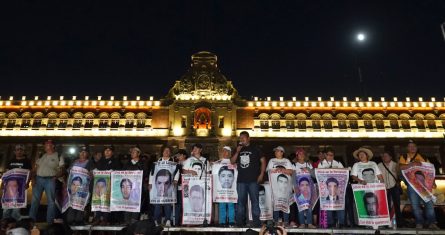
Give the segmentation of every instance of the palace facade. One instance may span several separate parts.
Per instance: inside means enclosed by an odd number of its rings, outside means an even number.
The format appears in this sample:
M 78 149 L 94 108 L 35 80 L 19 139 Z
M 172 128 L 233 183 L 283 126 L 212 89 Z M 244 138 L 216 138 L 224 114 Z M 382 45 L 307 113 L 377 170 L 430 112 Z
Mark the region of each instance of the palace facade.
M 352 165 L 352 151 L 363 145 L 371 147 L 378 156 L 386 148 L 390 148 L 397 154 L 403 153 L 408 139 L 414 139 L 418 144 L 421 152 L 435 163 L 438 173 L 442 173 L 442 165 L 445 161 L 444 144 L 445 112 L 445 103 L 443 99 L 427 98 L 369 98 L 365 99 L 346 97 L 315 98 L 311 97 L 268 97 L 245 99 L 240 96 L 232 82 L 225 77 L 218 67 L 217 56 L 209 52 L 200 52 L 191 56 L 191 66 L 179 80 L 177 80 L 165 97 L 158 99 L 151 97 L 62 97 L 0 97 L 0 154 L 3 166 L 7 158 L 11 156 L 14 144 L 23 143 L 27 145 L 27 155 L 35 158 L 41 154 L 43 140 L 50 138 L 58 142 L 59 150 L 66 154 L 69 147 L 79 144 L 89 144 L 93 151 L 101 151 L 104 144 L 114 144 L 119 154 L 126 154 L 130 146 L 138 145 L 147 153 L 159 153 L 161 145 L 170 145 L 176 148 L 188 148 L 193 144 L 198 142 L 203 144 L 205 153 L 212 159 L 217 158 L 218 152 L 224 145 L 236 146 L 238 134 L 242 131 L 248 131 L 256 144 L 261 145 L 265 154 L 270 156 L 273 147 L 280 145 L 284 146 L 288 153 L 293 152 L 297 146 L 305 148 L 314 157 L 318 148 L 333 147 L 336 151 L 336 155 L 348 165 Z

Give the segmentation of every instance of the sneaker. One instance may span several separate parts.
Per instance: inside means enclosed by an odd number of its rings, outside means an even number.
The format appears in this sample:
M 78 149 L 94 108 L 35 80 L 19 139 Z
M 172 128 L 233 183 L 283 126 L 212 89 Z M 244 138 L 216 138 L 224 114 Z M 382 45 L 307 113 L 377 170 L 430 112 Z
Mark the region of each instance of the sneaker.
M 297 228 L 303 229 L 307 227 L 306 226 L 305 224 L 300 224 Z
M 313 229 L 318 228 L 316 226 L 312 224 L 308 224 L 308 228 L 311 229 Z
M 434 230 L 440 230 L 440 228 L 436 225 L 438 224 L 433 223 L 429 225 L 428 228 Z
M 167 220 L 165 224 L 165 227 L 171 227 L 171 221 L 169 220 Z
M 416 224 L 416 229 L 423 229 L 423 225 L 421 224 Z

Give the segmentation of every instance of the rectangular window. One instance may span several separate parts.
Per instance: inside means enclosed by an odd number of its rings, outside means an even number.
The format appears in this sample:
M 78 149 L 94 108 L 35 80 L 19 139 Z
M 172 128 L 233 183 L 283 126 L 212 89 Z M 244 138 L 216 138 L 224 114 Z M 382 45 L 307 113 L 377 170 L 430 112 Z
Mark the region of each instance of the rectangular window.
M 346 120 L 338 120 L 338 124 L 340 131 L 346 131 L 347 129 L 347 125 Z
M 358 121 L 356 120 L 350 120 L 349 122 L 349 126 L 352 131 L 358 131 Z
M 377 120 L 375 121 L 376 127 L 379 131 L 381 131 L 385 129 L 384 125 L 384 121 L 382 120 Z
M 60 120 L 59 122 L 58 129 L 65 129 L 67 126 L 68 121 L 66 120 Z
M 280 121 L 274 120 L 276 121 L 272 121 L 272 128 L 275 130 L 279 130 L 280 128 Z
M 416 121 L 416 125 L 418 129 L 423 131 L 424 129 L 425 131 L 425 124 L 424 120 L 419 119 L 417 120 Z
M 398 120 L 390 120 L 390 125 L 391 129 L 395 130 L 399 130 L 400 127 L 399 126 Z
M 435 120 L 427 120 L 427 124 L 429 129 L 432 130 L 436 130 L 437 128 Z
M 312 126 L 313 130 L 318 131 L 322 130 L 321 129 L 321 125 L 320 120 L 312 120 Z
M 182 116 L 181 119 L 181 128 L 186 128 L 187 126 L 187 117 L 186 116 Z
M 332 130 L 332 121 L 330 120 L 325 120 L 324 119 L 323 124 L 324 129 L 328 130 Z
M 304 120 L 299 120 L 297 121 L 298 129 L 305 130 L 306 128 L 306 121 Z
M 78 119 L 76 119 L 73 124 L 73 129 L 80 129 L 82 126 L 82 120 Z
M 410 125 L 409 120 L 403 120 L 401 121 L 402 127 L 404 130 L 410 130 L 411 129 Z
M 292 120 L 287 120 L 286 123 L 286 128 L 289 129 L 295 129 L 295 122 Z
M 260 120 L 260 128 L 263 129 L 268 129 L 269 127 L 269 121 L 262 120 L 261 122 Z
M 117 119 L 113 119 L 111 122 L 111 126 L 110 124 L 111 129 L 118 129 L 119 127 L 119 120 Z
M 33 119 L 32 129 L 35 129 L 33 130 L 38 129 L 39 129 L 41 125 L 41 119 L 35 119 L 34 121 Z
M 218 127 L 220 128 L 224 128 L 224 116 L 220 116 L 219 118 L 219 122 Z
M 372 120 L 364 120 L 364 126 L 367 131 L 369 131 L 373 130 L 373 125 Z
M 94 121 L 92 120 L 86 120 L 84 127 L 86 129 L 91 129 L 93 127 Z
M 138 118 L 136 127 L 142 129 L 140 128 L 145 128 L 145 119 L 139 119 Z
M 50 120 L 49 120 L 47 125 L 47 129 L 54 129 L 55 125 L 56 127 L 57 120 L 53 119 L 52 119 Z
M 134 120 L 127 120 L 125 126 L 125 128 L 133 128 L 134 126 Z
M 31 120 L 27 119 L 23 119 L 25 120 L 22 120 L 21 127 L 21 129 L 26 129 L 30 127 L 31 125 Z
M 99 127 L 101 129 L 106 129 L 108 126 L 108 120 L 100 120 Z

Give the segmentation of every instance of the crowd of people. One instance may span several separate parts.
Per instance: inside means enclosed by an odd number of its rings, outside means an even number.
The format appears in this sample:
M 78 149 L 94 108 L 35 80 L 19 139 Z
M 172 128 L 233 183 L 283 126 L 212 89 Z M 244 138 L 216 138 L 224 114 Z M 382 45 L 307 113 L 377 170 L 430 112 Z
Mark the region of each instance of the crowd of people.
M 202 144 L 194 144 L 189 154 L 185 149 L 178 149 L 175 154 L 169 146 L 163 147 L 158 160 L 144 154 L 138 146 L 130 149 L 130 158 L 124 163 L 116 157 L 113 145 L 105 146 L 102 152 L 90 153 L 88 146 L 80 146 L 77 158 L 68 165 L 63 156 L 57 152 L 55 143 L 49 140 L 44 143 L 44 154 L 36 160 L 34 166 L 25 155 L 25 146 L 21 144 L 15 146 L 14 157 L 8 161 L 6 169 L 27 169 L 31 171 L 32 196 L 29 217 L 32 221 L 37 221 L 42 192 L 45 192 L 47 205 L 46 222 L 52 224 L 61 220 L 70 225 L 78 225 L 88 223 L 95 225 L 128 224 L 149 218 L 154 220 L 157 225 L 170 226 L 181 226 L 182 196 L 181 178 L 184 174 L 201 175 L 202 171 L 210 171 L 213 163 L 202 155 Z M 316 161 L 309 161 L 305 149 L 301 148 L 285 157 L 286 151 L 281 145 L 273 149 L 273 156 L 266 157 L 257 145 L 251 144 L 249 132 L 240 132 L 238 145 L 234 148 L 227 146 L 222 148 L 218 161 L 236 165 L 238 176 L 234 183 L 234 170 L 223 166 L 217 174 L 222 188 L 230 188 L 236 182 L 237 203 L 217 203 L 218 216 L 214 221 L 214 225 L 260 227 L 265 222 L 260 220 L 261 206 L 264 195 L 263 183 L 269 179 L 268 175 L 272 171 L 281 173 L 277 179 L 278 187 L 281 182 L 286 187 L 286 181 L 291 179 L 296 172 L 306 172 L 312 175 L 315 182 L 314 168 L 348 168 L 342 162 L 334 159 L 335 153 L 331 148 L 320 150 Z M 69 208 L 62 214 L 56 203 L 58 195 L 65 193 L 74 194 L 82 183 L 82 178 L 73 178 L 68 184 L 67 176 L 74 166 L 86 169 L 93 175 L 94 170 L 138 170 L 143 172 L 141 207 L 140 212 L 105 212 L 73 209 Z M 384 151 L 379 164 L 372 162 L 373 154 L 371 149 L 362 147 L 352 153 L 357 162 L 350 166 L 350 175 L 346 193 L 346 203 L 350 204 L 353 200 L 351 184 L 384 183 L 387 191 L 387 199 L 389 207 L 393 206 L 398 227 L 407 226 L 400 210 L 400 180 L 404 180 L 399 171 L 429 161 L 418 152 L 416 143 L 410 141 L 407 145 L 407 152 L 396 159 L 390 151 Z M 282 221 L 282 227 L 315 228 L 319 227 L 317 218 L 320 208 L 319 201 L 314 207 L 299 211 L 295 203 L 290 203 L 290 214 L 279 211 L 272 212 L 274 221 Z M 438 229 L 437 222 L 432 201 L 424 202 L 411 186 L 407 184 L 408 197 L 411 203 L 416 228 Z M 330 228 L 334 227 L 357 226 L 352 207 L 347 206 L 344 210 L 327 211 L 327 223 Z M 156 196 L 171 195 L 173 187 L 176 191 L 177 203 L 171 204 L 150 204 L 150 191 L 155 190 Z M 154 176 L 152 166 L 155 161 L 177 162 L 177 171 L 173 174 L 167 171 L 159 171 Z M 203 188 L 189 188 L 190 195 L 190 207 L 196 211 L 202 211 L 202 203 L 193 204 L 193 200 L 203 200 L 204 194 Z M 325 200 L 338 200 L 337 191 L 340 183 L 335 179 L 327 179 L 326 184 L 329 194 Z M 300 189 L 296 199 L 308 200 L 309 179 L 301 179 L 297 182 Z M 374 195 L 365 195 L 366 210 L 370 216 L 375 215 L 377 199 Z M 120 186 L 123 198 L 129 198 L 134 183 L 128 179 L 121 179 Z M 20 209 L 3 209 L 3 219 L 21 221 Z M 106 183 L 99 180 L 89 188 L 92 195 L 101 196 Z M 11 196 L 17 192 L 17 183 L 11 180 L 6 183 L 2 183 L 3 191 Z M 358 170 L 362 164 L 372 165 L 358 174 Z M 251 212 L 251 220 L 248 219 L 248 212 Z M 247 207 L 249 197 L 251 206 Z M 198 166 L 196 162 L 204 163 Z

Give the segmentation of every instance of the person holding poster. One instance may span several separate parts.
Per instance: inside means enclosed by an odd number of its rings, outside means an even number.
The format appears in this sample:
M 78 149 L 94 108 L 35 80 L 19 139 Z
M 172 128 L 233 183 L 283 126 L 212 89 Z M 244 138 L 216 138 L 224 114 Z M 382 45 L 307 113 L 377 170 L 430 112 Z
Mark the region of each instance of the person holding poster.
M 170 228 L 171 224 L 172 208 L 172 203 L 176 203 L 176 186 L 179 178 L 179 174 L 176 170 L 176 164 L 171 157 L 171 148 L 167 146 L 162 148 L 162 156 L 155 164 L 149 179 L 150 201 L 154 206 L 154 218 L 157 224 L 161 224 L 161 210 L 165 211 L 164 212 L 165 218 L 165 226 Z
M 400 186 L 400 169 L 398 165 L 393 159 L 392 155 L 389 151 L 385 151 L 382 156 L 382 162 L 377 165 L 382 173 L 382 174 L 387 192 L 388 207 L 391 211 L 391 203 L 393 206 L 394 212 L 396 219 L 397 227 L 401 227 L 405 225 L 404 224 L 400 208 L 400 196 L 402 188 Z
M 361 184 L 376 183 L 380 181 L 383 182 L 383 177 L 378 166 L 374 161 L 369 161 L 372 159 L 373 155 L 372 151 L 367 148 L 362 147 L 352 152 L 355 159 L 360 160 L 352 166 L 351 176 L 353 180 Z
M 211 194 L 212 190 L 211 177 L 209 174 L 207 177 L 193 176 L 190 174 L 185 174 L 182 176 L 183 182 L 182 181 L 183 189 L 183 213 L 182 220 L 183 224 L 198 225 L 203 224 L 205 219 L 208 223 L 211 219 L 212 203 L 212 196 Z M 207 185 L 207 191 L 204 191 L 206 187 L 204 186 Z
M 192 148 L 191 155 L 188 159 L 184 161 L 184 163 L 182 171 L 183 174 L 190 174 L 196 176 L 201 176 L 201 175 L 205 176 L 203 169 L 204 168 L 208 169 L 205 171 L 209 172 L 210 170 L 210 164 L 208 160 L 204 157 L 202 155 L 202 150 L 203 146 L 201 144 L 197 143 L 198 144 L 194 144 Z
M 182 200 L 182 174 L 181 174 L 184 161 L 188 158 L 188 155 L 185 149 L 179 149 L 176 155 L 175 156 L 175 162 L 177 162 L 177 170 L 175 171 L 179 174 L 177 189 L 177 201 L 175 207 L 175 214 L 174 218 L 175 226 L 179 226 L 181 221 L 180 219 L 183 212 L 182 211 L 183 207 L 181 206 L 183 205 Z
M 242 131 L 239 136 L 239 143 L 231 159 L 231 163 L 237 163 L 238 174 L 237 183 L 238 200 L 237 205 L 237 225 L 241 227 L 246 224 L 246 209 L 248 194 L 251 200 L 252 208 L 253 226 L 258 227 L 261 225 L 259 220 L 260 214 L 260 210 L 258 200 L 258 195 L 259 185 L 263 180 L 266 167 L 266 161 L 261 152 L 260 149 L 250 143 L 250 137 L 248 131 Z
M 25 146 L 22 144 L 18 144 L 15 146 L 14 153 L 14 157 L 7 162 L 6 167 L 6 171 L 14 169 L 22 169 L 31 170 L 31 164 L 30 160 L 26 158 L 25 151 Z M 9 209 L 3 209 L 3 219 L 9 218 L 13 218 L 18 221 L 21 217 L 20 212 L 20 208 L 11 208 Z M 24 184 L 26 185 L 26 190 L 28 187 L 28 183 L 29 185 L 28 179 Z M 15 184 L 12 181 L 7 184 L 10 185 Z M 2 187 L 5 187 L 5 183 L 7 183 L 3 181 Z M 5 191 L 10 193 L 14 190 L 7 190 Z M 19 185 L 17 181 L 14 182 L 17 186 Z M 19 187 L 16 188 L 19 189 Z
M 281 146 L 277 146 L 279 147 L 274 148 L 274 157 L 269 160 L 266 170 L 269 175 L 269 181 L 272 186 L 272 195 L 274 199 L 273 219 L 276 221 L 281 217 L 286 227 L 289 223 L 289 197 L 292 193 L 292 186 L 288 187 L 292 183 L 292 179 L 295 169 L 290 160 L 284 157 L 285 149 Z M 283 214 L 280 217 L 280 211 Z M 286 206 L 281 204 L 286 203 Z
M 134 211 L 123 211 L 124 219 L 124 224 L 130 224 L 138 220 L 139 220 L 140 208 L 142 192 L 142 185 L 136 186 L 136 182 L 132 182 L 131 179 L 122 179 L 120 186 L 122 194 L 123 200 L 125 202 L 132 205 L 139 205 L 139 209 Z M 123 167 L 123 170 L 128 171 L 141 171 L 143 172 L 141 184 L 147 176 L 146 172 L 147 172 L 145 163 L 140 159 L 141 150 L 137 146 L 130 149 L 131 156 L 131 160 Z
M 296 151 L 297 162 L 295 164 L 295 168 L 297 175 L 298 190 L 299 194 L 296 198 L 299 211 L 298 212 L 299 228 L 306 228 L 304 227 L 313 228 L 317 228 L 312 223 L 313 216 L 312 215 L 312 206 L 313 206 L 311 202 L 312 196 L 311 190 L 314 188 L 312 179 L 309 179 L 313 173 L 313 168 L 312 164 L 308 162 L 304 148 L 298 148 Z M 307 205 L 310 204 L 305 209 L 303 209 L 302 205 Z
M 62 212 L 65 212 L 66 221 L 68 225 L 83 224 L 84 212 L 83 208 L 84 208 L 88 200 L 89 194 L 89 182 L 84 182 L 84 178 L 89 181 L 89 177 L 85 178 L 85 175 L 83 178 L 81 173 L 72 171 L 72 169 L 76 167 L 78 168 L 85 169 L 87 173 L 90 166 L 88 147 L 84 145 L 79 148 L 79 154 L 78 158 L 72 163 L 68 170 L 70 173 L 68 181 L 68 188 L 65 190 L 68 190 L 68 203 L 66 206 L 69 208 L 62 208 Z
M 344 205 L 344 198 L 340 198 L 339 196 L 342 192 L 344 196 L 345 191 L 340 191 L 340 188 L 346 189 L 346 186 L 348 177 L 346 175 L 346 181 L 341 184 L 337 178 L 332 176 L 327 178 L 326 180 L 321 181 L 317 175 L 317 181 L 319 185 L 320 194 L 320 215 L 327 213 L 327 222 L 321 219 L 325 216 L 320 216 L 320 226 L 325 227 L 333 228 L 337 222 L 340 228 L 345 225 L 345 213 L 344 206 L 339 206 L 342 202 Z M 326 149 L 326 157 L 318 166 L 318 168 L 323 169 L 340 169 L 344 168 L 342 164 L 338 161 L 334 160 L 335 152 L 332 148 Z M 322 202 L 331 205 L 338 205 L 328 210 L 323 210 Z M 325 195 L 321 192 L 323 191 L 322 187 L 328 191 L 328 196 L 323 199 L 321 195 Z M 324 185 L 321 184 L 324 182 Z M 344 177 L 338 176 L 342 178 Z M 336 216 L 336 220 L 334 219 Z
M 213 201 L 218 203 L 219 213 L 219 225 L 227 225 L 231 226 L 235 225 L 235 203 L 237 200 L 236 184 L 234 184 L 237 177 L 236 165 L 230 163 L 231 152 L 231 148 L 228 146 L 224 146 L 220 154 L 220 160 L 214 162 L 212 166 L 213 174 L 213 184 L 214 186 Z
M 418 194 L 409 182 L 405 178 L 404 180 L 407 186 L 408 192 L 408 196 L 412 206 L 415 219 L 416 227 L 418 230 L 426 226 L 430 229 L 438 229 L 436 217 L 432 200 L 425 202 Z M 416 143 L 414 141 L 410 140 L 407 146 L 407 153 L 400 156 L 399 160 L 399 164 L 401 171 L 408 170 L 413 167 L 418 167 L 427 161 L 418 151 Z M 422 211 L 419 204 L 423 202 L 426 216 L 426 220 L 424 219 Z
M 97 170 L 101 171 L 120 170 L 122 169 L 122 166 L 119 160 L 114 155 L 114 146 L 112 145 L 106 145 L 103 151 L 103 156 L 96 165 Z M 117 212 L 107 212 L 109 211 L 109 207 L 108 205 L 108 210 L 106 209 L 98 211 L 96 211 L 92 225 L 108 225 L 111 223 L 109 222 L 114 222 L 119 221 L 119 218 L 117 218 Z M 109 190 L 109 192 L 107 193 L 111 194 L 111 184 Z M 109 203 L 109 198 L 108 201 Z

